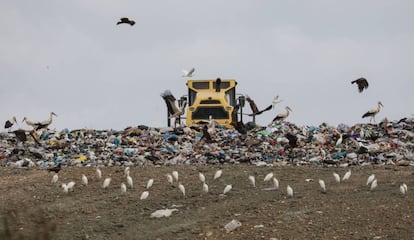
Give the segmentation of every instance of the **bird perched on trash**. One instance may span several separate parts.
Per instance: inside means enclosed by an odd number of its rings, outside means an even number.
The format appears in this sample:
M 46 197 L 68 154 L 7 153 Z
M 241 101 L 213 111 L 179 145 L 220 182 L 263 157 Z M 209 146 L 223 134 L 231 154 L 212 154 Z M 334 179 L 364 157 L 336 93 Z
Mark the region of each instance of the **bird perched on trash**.
M 369 117 L 370 117 L 370 124 L 373 119 L 374 124 L 375 122 L 375 118 L 376 114 L 380 111 L 381 107 L 383 107 L 383 103 L 382 105 L 381 101 L 378 101 L 377 106 L 377 108 L 369 110 L 362 116 L 362 118 Z
M 165 90 L 164 92 L 160 94 L 161 96 L 164 100 L 167 106 L 168 112 L 168 119 L 175 118 L 175 125 L 173 126 L 176 126 L 178 122 L 180 116 L 184 114 L 184 110 L 187 104 L 187 102 L 186 97 L 181 104 L 181 106 L 179 106 L 178 100 L 174 97 L 170 90 Z
M 135 23 L 135 21 L 133 20 L 128 19 L 130 18 L 124 17 L 119 19 L 121 20 L 117 22 L 117 25 L 122 24 L 130 24 L 128 25 L 133 26 Z
M 191 67 L 191 69 L 187 71 L 188 70 L 184 70 L 182 71 L 183 73 L 182 77 L 192 77 L 195 70 L 194 66 L 192 69 Z
M 200 141 L 201 139 L 205 139 L 205 142 L 208 143 L 212 143 L 213 141 L 213 140 L 209 131 L 209 127 L 208 129 L 207 125 L 204 125 L 202 129 L 202 134 L 203 132 L 202 138 L 201 136 Z
M 4 128 L 7 129 L 8 129 L 9 132 L 11 128 L 14 124 L 17 124 L 17 120 L 15 116 L 13 116 L 13 117 L 5 122 Z
M 53 116 L 58 116 L 53 112 L 51 112 L 49 118 L 47 120 L 40 122 L 34 122 L 30 120 L 29 120 L 25 117 L 24 116 L 23 123 L 24 121 L 27 125 L 32 126 L 35 131 L 43 129 L 47 129 L 50 124 L 51 124 L 53 120 Z
M 360 93 L 365 89 L 367 89 L 369 85 L 367 79 L 366 79 L 362 77 L 360 78 L 359 78 L 351 82 L 351 84 L 352 84 L 356 83 L 358 87 L 358 89 Z
M 246 95 L 246 99 L 248 102 L 252 111 L 253 112 L 247 115 L 250 116 L 254 116 L 259 115 L 266 111 L 268 111 L 272 109 L 272 105 L 270 105 L 264 109 L 260 110 L 258 108 L 256 104 L 250 97 Z
M 280 113 L 273 119 L 271 124 L 272 124 L 277 121 L 283 121 L 288 117 L 290 112 L 292 111 L 290 107 L 286 106 L 285 108 L 285 112 Z
M 58 173 L 61 169 L 61 163 L 59 162 L 58 164 L 54 166 L 47 169 L 49 172 L 53 172 L 52 171 L 56 173 Z
M 294 148 L 297 147 L 297 140 L 298 140 L 297 136 L 289 132 L 288 131 L 285 135 L 285 136 L 289 141 L 289 146 L 290 148 Z

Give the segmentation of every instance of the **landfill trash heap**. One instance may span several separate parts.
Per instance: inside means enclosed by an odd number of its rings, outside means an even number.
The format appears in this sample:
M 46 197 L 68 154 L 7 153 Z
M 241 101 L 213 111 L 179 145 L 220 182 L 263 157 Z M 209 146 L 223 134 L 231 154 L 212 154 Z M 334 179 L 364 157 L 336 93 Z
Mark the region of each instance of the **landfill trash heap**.
M 355 165 L 388 164 L 404 166 L 414 166 L 413 144 L 414 134 L 414 118 L 404 118 L 398 121 L 384 122 L 377 124 L 357 124 L 351 127 L 341 124 L 336 127 L 332 127 L 325 123 L 318 126 L 306 126 L 300 127 L 288 122 L 284 122 L 266 127 L 255 127 L 242 134 L 235 130 L 216 126 L 216 134 L 212 138 L 212 142 L 206 142 L 201 127 L 153 128 L 141 125 L 137 127 L 129 127 L 121 131 L 109 130 L 97 130 L 83 129 L 70 131 L 66 129 L 61 131 L 51 130 L 44 131 L 38 135 L 38 141 L 34 141 L 30 138 L 25 142 L 18 141 L 13 133 L 0 133 L 0 165 L 12 167 L 29 167 L 48 168 L 59 163 L 63 166 L 127 166 L 195 164 L 244 163 L 254 164 L 258 166 L 299 165 L 331 165 L 344 166 Z

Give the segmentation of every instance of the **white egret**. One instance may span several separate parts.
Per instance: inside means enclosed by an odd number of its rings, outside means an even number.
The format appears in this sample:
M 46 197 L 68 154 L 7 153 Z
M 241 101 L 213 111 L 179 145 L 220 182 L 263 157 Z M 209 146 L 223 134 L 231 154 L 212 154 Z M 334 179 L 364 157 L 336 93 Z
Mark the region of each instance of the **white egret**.
M 199 172 L 199 179 L 203 184 L 205 181 L 205 177 L 203 173 Z
M 182 192 L 183 196 L 185 196 L 185 189 L 184 184 L 183 186 L 180 182 L 179 186 L 178 186 L 180 191 Z
M 341 180 L 339 174 L 335 172 L 334 171 L 333 175 L 336 183 L 340 183 Z
M 58 177 L 59 179 L 58 174 L 54 174 L 54 176 L 52 178 L 51 183 L 56 184 L 58 181 Z
M 375 177 L 375 176 L 376 175 L 372 174 L 368 177 L 366 185 L 369 185 L 374 181 Z
M 154 182 L 154 178 L 153 180 L 152 178 L 148 180 L 146 187 L 147 189 L 151 188 Z
M 320 179 L 319 178 L 319 182 L 318 180 L 322 193 L 326 193 L 326 188 L 324 180 Z
M 83 173 L 82 175 L 82 179 L 81 177 L 82 183 L 83 185 L 87 186 L 88 184 L 88 179 Z
M 278 179 L 274 177 L 273 180 L 273 184 L 275 189 L 279 189 L 279 180 Z
M 101 179 L 102 177 L 102 171 L 98 168 L 96 168 L 96 175 L 97 179 Z
M 121 192 L 124 193 L 127 191 L 127 187 L 126 187 L 125 183 L 121 183 Z
M 173 184 L 173 176 L 171 174 L 167 174 L 166 177 L 167 177 L 167 181 L 171 184 Z
M 374 179 L 371 184 L 370 190 L 372 191 L 376 188 L 378 184 L 377 183 L 377 179 Z
M 293 191 L 292 187 L 288 185 L 287 188 L 287 194 L 289 197 L 293 197 Z
M 75 182 L 74 181 L 70 181 L 67 185 L 68 190 L 73 191 L 74 185 L 75 187 Z
M 404 186 L 402 185 L 400 185 L 399 189 L 402 194 L 405 195 L 406 194 L 406 190 Z
M 218 170 L 215 172 L 214 179 L 217 179 L 221 177 L 222 175 L 222 169 Z
M 175 181 L 178 181 L 179 176 L 178 171 L 174 171 L 173 170 L 172 175 Z
M 103 183 L 102 187 L 105 189 L 109 187 L 111 180 L 111 178 L 106 178 Z
M 209 189 L 208 185 L 204 182 L 203 185 L 203 192 L 208 193 Z
M 232 185 L 230 184 L 228 185 L 226 185 L 223 191 L 223 193 L 224 195 L 229 192 L 232 188 Z
M 67 184 L 64 183 L 60 186 L 62 186 L 64 192 L 67 193 L 68 193 L 69 190 Z
M 351 175 L 351 169 L 347 171 L 344 175 L 342 179 L 342 181 L 346 181 L 349 180 L 349 179 Z
M 251 183 L 253 187 L 256 187 L 255 181 L 255 177 L 253 176 L 249 176 L 248 179 L 250 183 Z
M 128 171 L 127 178 L 127 183 L 129 188 L 133 188 L 133 180 L 131 176 L 130 177 L 129 173 Z
M 269 173 L 265 176 L 264 181 L 266 182 L 272 179 L 274 174 L 273 173 Z
M 149 191 L 145 191 L 141 193 L 140 200 L 144 200 L 148 198 L 149 194 Z

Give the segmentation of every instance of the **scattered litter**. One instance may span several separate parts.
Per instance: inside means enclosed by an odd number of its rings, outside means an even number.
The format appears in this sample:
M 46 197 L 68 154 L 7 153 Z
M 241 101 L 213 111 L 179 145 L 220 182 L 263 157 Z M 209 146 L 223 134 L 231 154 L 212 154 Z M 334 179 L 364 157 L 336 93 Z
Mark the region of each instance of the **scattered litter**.
M 233 220 L 226 224 L 224 227 L 225 228 L 227 233 L 228 233 L 234 230 L 242 225 L 240 221 L 233 219 Z
M 167 217 L 171 216 L 172 213 L 176 211 L 177 211 L 179 210 L 175 208 L 173 209 L 161 209 L 156 211 L 152 213 L 151 214 L 151 218 L 156 218 Z

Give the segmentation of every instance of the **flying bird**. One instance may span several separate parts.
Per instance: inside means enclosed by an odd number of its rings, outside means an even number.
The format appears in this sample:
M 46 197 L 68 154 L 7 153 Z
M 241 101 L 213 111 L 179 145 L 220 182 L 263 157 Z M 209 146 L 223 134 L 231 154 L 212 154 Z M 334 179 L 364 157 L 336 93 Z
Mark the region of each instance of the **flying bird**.
M 247 115 L 250 116 L 254 116 L 259 115 L 266 111 L 268 111 L 272 109 L 272 105 L 270 105 L 264 109 L 260 110 L 258 108 L 256 104 L 250 97 L 246 95 L 246 99 L 249 103 L 250 107 L 252 111 L 252 113 Z
M 188 70 L 184 70 L 182 71 L 183 73 L 182 77 L 193 77 L 193 74 L 195 70 L 195 68 L 191 68 L 191 69 L 187 71 Z
M 133 20 L 128 19 L 130 18 L 124 17 L 119 19 L 121 20 L 117 22 L 117 25 L 122 24 L 130 24 L 128 25 L 133 26 L 135 23 L 135 21 Z
M 351 84 L 357 83 L 356 84 L 358 85 L 358 89 L 360 93 L 365 89 L 367 89 L 369 85 L 367 79 L 366 79 L 362 77 L 360 78 L 359 78 L 351 82 Z
M 279 98 L 278 94 L 277 96 L 273 98 L 272 103 L 272 108 L 274 108 L 276 104 L 277 104 L 283 101 L 284 100 L 279 99 Z
M 13 117 L 5 122 L 5 124 L 4 128 L 10 130 L 13 125 L 16 124 L 17 124 L 17 120 L 15 116 L 13 116 Z
M 181 104 L 181 106 L 179 106 L 178 100 L 174 97 L 170 90 L 165 90 L 164 92 L 160 94 L 161 96 L 164 100 L 167 106 L 168 112 L 168 118 L 171 119 L 171 118 L 175 118 L 175 125 L 177 124 L 178 120 L 179 117 L 184 114 L 184 110 L 187 104 L 187 100 L 185 99 Z
M 272 124 L 273 123 L 277 121 L 283 121 L 288 117 L 290 112 L 292 111 L 290 107 L 286 106 L 285 108 L 285 112 L 280 113 L 272 120 Z
M 362 116 L 362 118 L 369 117 L 370 117 L 370 124 L 373 119 L 374 124 L 375 122 L 375 118 L 376 114 L 380 111 L 381 107 L 383 107 L 383 103 L 382 105 L 381 101 L 378 101 L 377 106 L 377 108 L 369 110 Z

